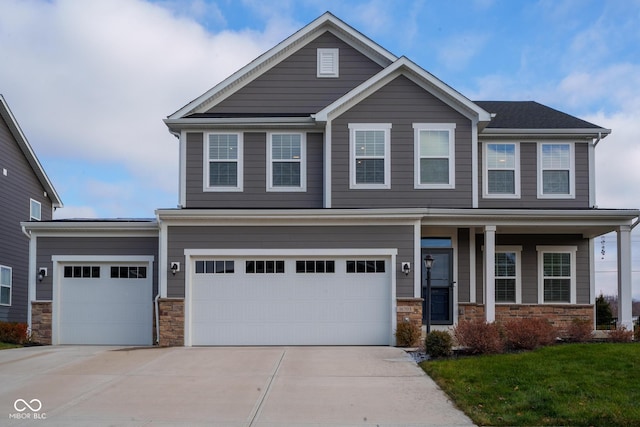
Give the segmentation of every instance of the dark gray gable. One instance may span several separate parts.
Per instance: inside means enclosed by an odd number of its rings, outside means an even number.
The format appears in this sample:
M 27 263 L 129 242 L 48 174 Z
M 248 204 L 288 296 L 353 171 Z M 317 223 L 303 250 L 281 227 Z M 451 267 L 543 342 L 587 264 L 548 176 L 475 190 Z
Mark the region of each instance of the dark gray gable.
M 487 129 L 600 129 L 601 127 L 591 123 L 570 115 L 533 101 L 473 101 L 479 106 L 485 110 L 495 115 L 487 127 Z

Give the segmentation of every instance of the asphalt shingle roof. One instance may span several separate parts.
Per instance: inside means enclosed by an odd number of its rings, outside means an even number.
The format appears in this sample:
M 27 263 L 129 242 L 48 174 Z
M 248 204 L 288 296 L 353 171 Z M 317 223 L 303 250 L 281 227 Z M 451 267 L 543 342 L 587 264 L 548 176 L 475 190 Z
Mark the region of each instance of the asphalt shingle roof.
M 602 127 L 570 115 L 533 101 L 474 101 L 474 103 L 490 113 L 494 113 L 495 116 L 486 128 L 501 129 L 601 129 Z

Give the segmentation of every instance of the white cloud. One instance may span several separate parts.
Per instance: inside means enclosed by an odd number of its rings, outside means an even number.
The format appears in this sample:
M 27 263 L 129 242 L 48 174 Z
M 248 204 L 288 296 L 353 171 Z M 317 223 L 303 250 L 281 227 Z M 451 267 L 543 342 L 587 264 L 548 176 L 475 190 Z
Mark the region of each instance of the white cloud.
M 61 219 L 82 218 L 90 219 L 91 218 L 98 218 L 99 216 L 93 207 L 85 206 L 66 206 L 62 209 L 56 210 L 53 215 L 53 219 L 57 220 Z
M 439 63 L 450 69 L 457 70 L 466 69 L 472 58 L 482 54 L 483 49 L 489 39 L 488 35 L 480 33 L 467 32 L 465 33 L 459 33 L 438 44 L 437 52 Z

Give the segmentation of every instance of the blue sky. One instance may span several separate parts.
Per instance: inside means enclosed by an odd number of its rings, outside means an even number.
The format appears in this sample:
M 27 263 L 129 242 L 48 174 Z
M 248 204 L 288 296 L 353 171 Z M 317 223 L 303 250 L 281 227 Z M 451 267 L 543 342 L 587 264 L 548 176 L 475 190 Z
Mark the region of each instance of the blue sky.
M 534 100 L 614 130 L 597 148 L 597 203 L 602 208 L 640 208 L 640 32 L 640 0 L 565 0 L 371 1 L 159 0 L 1 0 L 0 9 L 0 88 L 66 206 L 56 212 L 55 217 L 154 217 L 154 209 L 177 206 L 177 141 L 169 134 L 161 120 L 328 10 L 397 56 L 404 55 L 472 100 Z M 640 266 L 640 244 L 636 230 L 634 260 Z M 609 283 L 609 265 L 602 265 L 601 283 Z M 640 297 L 640 281 L 633 291 Z

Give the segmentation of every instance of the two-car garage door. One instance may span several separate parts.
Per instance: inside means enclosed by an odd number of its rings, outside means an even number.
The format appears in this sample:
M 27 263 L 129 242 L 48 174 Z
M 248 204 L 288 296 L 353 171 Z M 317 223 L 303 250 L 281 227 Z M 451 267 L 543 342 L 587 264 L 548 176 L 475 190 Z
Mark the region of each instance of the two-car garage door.
M 217 256 L 213 257 L 191 257 L 189 261 L 189 281 L 187 285 L 187 328 L 186 345 L 389 345 L 392 333 L 391 314 L 392 289 L 391 256 L 273 256 L 239 257 Z

